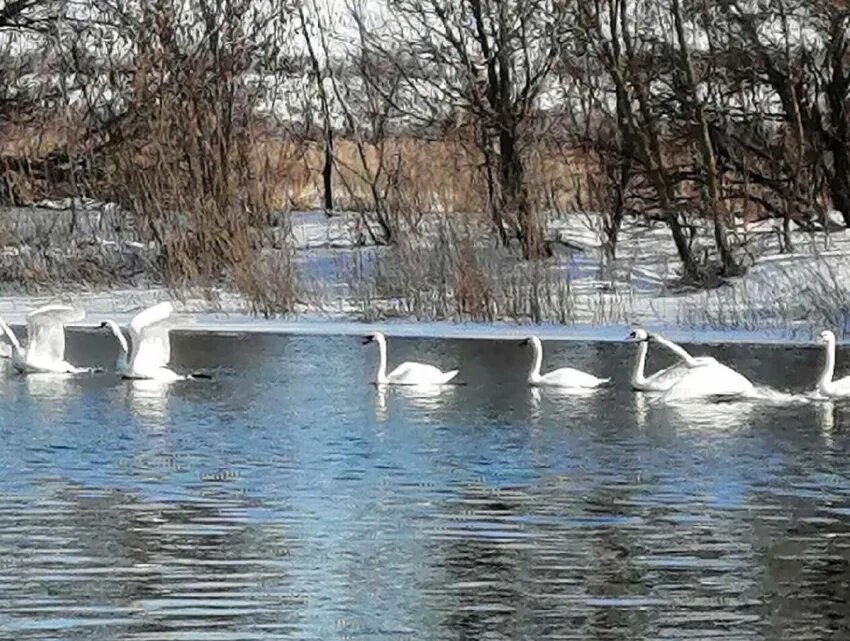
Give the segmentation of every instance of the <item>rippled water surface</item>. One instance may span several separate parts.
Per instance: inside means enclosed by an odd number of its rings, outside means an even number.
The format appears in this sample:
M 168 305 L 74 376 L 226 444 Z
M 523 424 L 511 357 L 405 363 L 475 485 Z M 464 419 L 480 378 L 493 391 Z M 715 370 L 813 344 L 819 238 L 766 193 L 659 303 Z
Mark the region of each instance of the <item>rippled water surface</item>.
M 206 368 L 215 378 L 163 387 L 117 381 L 108 373 L 72 379 L 0 376 L 0 638 L 17 639 L 618 639 L 847 639 L 850 631 L 850 452 L 847 411 L 838 403 L 777 407 L 742 404 L 664 408 L 628 390 L 631 345 L 548 342 L 546 364 L 571 364 L 614 378 L 614 387 L 582 398 L 528 390 L 523 380 L 530 354 L 513 341 L 390 340 L 390 362 L 412 357 L 462 369 L 463 385 L 435 394 L 399 389 L 384 392 L 365 382 L 374 374 L 375 349 L 352 337 L 174 335 L 174 362 L 182 369 Z M 759 381 L 800 391 L 814 378 L 822 355 L 812 349 L 735 346 L 723 351 L 705 348 Z M 69 337 L 70 360 L 106 366 L 114 360 L 113 342 L 91 332 Z

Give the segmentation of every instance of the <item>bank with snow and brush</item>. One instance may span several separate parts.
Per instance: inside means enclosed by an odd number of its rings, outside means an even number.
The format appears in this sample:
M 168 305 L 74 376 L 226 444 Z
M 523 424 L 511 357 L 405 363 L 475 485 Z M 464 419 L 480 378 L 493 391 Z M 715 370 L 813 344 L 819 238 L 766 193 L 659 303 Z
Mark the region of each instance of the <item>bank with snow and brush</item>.
M 765 338 L 810 338 L 822 327 L 834 328 L 841 337 L 846 323 L 850 265 L 850 237 L 834 214 L 827 228 L 816 223 L 793 231 L 795 253 L 782 253 L 781 220 L 767 220 L 737 227 L 739 253 L 748 268 L 742 276 L 717 280 L 711 288 L 689 286 L 681 281 L 681 268 L 666 224 L 646 218 L 625 219 L 614 259 L 606 254 L 602 216 L 590 214 L 549 215 L 544 229 L 551 257 L 534 262 L 520 260 L 515 252 L 498 246 L 490 225 L 473 217 L 432 213 L 399 230 L 397 243 L 385 247 L 373 240 L 381 235 L 370 215 L 352 212 L 327 216 L 322 212 L 293 212 L 270 218 L 267 226 L 254 234 L 258 268 L 267 291 L 246 293 L 225 271 L 215 282 L 170 284 L 162 269 L 163 248 L 118 205 L 80 199 L 42 203 L 28 208 L 6 208 L 1 215 L 4 247 L 0 248 L 1 313 L 11 319 L 44 302 L 71 298 L 91 310 L 90 319 L 120 315 L 169 296 L 180 298 L 179 310 L 206 325 L 273 327 L 275 322 L 255 323 L 254 317 L 284 318 L 281 328 L 296 328 L 304 321 L 335 323 L 346 321 L 391 322 L 403 327 L 405 321 L 485 322 L 506 325 L 532 323 L 627 327 L 633 323 L 706 333 L 715 330 Z M 693 252 L 712 258 L 711 229 L 707 226 L 693 228 Z

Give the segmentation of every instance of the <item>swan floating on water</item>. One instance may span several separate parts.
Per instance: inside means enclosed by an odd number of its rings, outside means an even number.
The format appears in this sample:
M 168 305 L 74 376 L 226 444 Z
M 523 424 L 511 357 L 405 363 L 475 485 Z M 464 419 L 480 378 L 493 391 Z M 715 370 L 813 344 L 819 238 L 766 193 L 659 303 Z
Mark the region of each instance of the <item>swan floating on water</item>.
M 364 345 L 375 342 L 379 345 L 379 366 L 375 382 L 380 385 L 386 384 L 401 385 L 441 385 L 449 382 L 459 373 L 458 369 L 445 372 L 431 365 L 409 361 L 403 363 L 387 374 L 387 346 L 385 336 L 378 331 L 367 336 L 363 341 Z
M 174 306 L 169 302 L 162 302 L 146 309 L 134 316 L 128 324 L 132 341 L 131 351 L 121 329 L 114 321 L 108 320 L 102 323 L 101 328 L 109 328 L 120 343 L 121 351 L 116 360 L 116 371 L 125 378 L 134 379 L 152 380 L 165 383 L 189 379 L 210 378 L 203 374 L 179 375 L 168 367 L 171 354 L 170 346 L 169 323 Z
M 600 378 L 585 372 L 569 367 L 560 368 L 549 372 L 545 374 L 541 374 L 543 351 L 542 343 L 538 337 L 532 336 L 522 342 L 522 344 L 531 344 L 534 350 L 534 358 L 527 379 L 529 384 L 533 386 L 546 386 L 577 389 L 590 389 L 599 387 L 610 382 L 610 378 Z
M 687 363 L 683 360 L 659 371 L 647 377 L 644 373 L 650 337 L 644 329 L 637 328 L 630 333 L 628 340 L 638 343 L 637 357 L 632 371 L 631 384 L 632 388 L 639 391 L 652 392 L 664 392 L 670 389 L 689 369 Z M 654 340 L 668 347 L 675 345 L 658 335 L 653 335 Z
M 12 346 L 12 363 L 19 372 L 26 373 L 71 374 L 91 372 L 90 368 L 77 367 L 65 361 L 65 327 L 67 323 L 78 322 L 85 317 L 85 311 L 80 309 L 65 305 L 47 305 L 30 312 L 27 316 L 28 345 L 24 348 L 13 331 L 1 318 L 0 329 Z
M 832 331 L 824 330 L 818 336 L 817 342 L 825 347 L 825 361 L 822 373 L 817 383 L 817 391 L 823 396 L 831 398 L 850 397 L 850 375 L 838 380 L 833 380 L 835 365 L 836 339 L 835 335 Z

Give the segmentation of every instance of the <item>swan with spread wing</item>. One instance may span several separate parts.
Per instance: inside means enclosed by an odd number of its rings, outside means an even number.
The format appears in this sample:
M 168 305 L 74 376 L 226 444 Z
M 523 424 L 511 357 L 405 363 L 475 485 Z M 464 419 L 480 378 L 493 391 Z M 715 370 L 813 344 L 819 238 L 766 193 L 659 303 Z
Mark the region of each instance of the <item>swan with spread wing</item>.
M 52 304 L 36 309 L 26 316 L 28 340 L 27 345 L 23 346 L 12 329 L 4 320 L 0 318 L 0 330 L 12 346 L 12 363 L 17 370 L 24 373 L 73 374 L 93 371 L 89 368 L 76 367 L 65 360 L 65 325 L 81 321 L 85 316 L 85 311 L 68 305 Z
M 173 305 L 167 301 L 152 306 L 135 315 L 129 324 L 132 349 L 116 322 L 109 320 L 103 322 L 100 327 L 110 329 L 118 341 L 121 350 L 116 360 L 116 371 L 125 378 L 152 380 L 163 382 L 170 382 L 192 378 L 209 378 L 203 374 L 180 375 L 168 367 L 171 356 L 170 338 L 169 333 L 172 321 Z
M 632 372 L 631 381 L 632 388 L 639 391 L 652 392 L 666 392 L 684 375 L 688 372 L 689 368 L 686 362 L 682 360 L 649 376 L 645 376 L 645 369 L 649 343 L 651 339 L 648 333 L 643 328 L 635 328 L 627 339 L 638 344 L 637 355 Z M 653 335 L 653 340 L 662 344 L 670 343 L 658 335 Z

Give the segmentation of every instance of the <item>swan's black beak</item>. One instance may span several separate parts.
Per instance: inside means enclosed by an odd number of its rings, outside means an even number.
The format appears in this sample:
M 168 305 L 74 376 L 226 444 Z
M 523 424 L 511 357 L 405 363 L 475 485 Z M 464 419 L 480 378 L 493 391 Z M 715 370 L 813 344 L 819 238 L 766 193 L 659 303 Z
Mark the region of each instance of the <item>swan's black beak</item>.
M 364 337 L 362 341 L 362 345 L 367 345 L 373 342 L 373 337 L 369 336 L 365 337 Z
M 106 329 L 108 326 L 106 322 L 101 322 L 100 326 L 98 327 L 101 329 Z
M 519 343 L 520 346 L 524 346 L 529 344 L 530 340 L 526 338 Z

